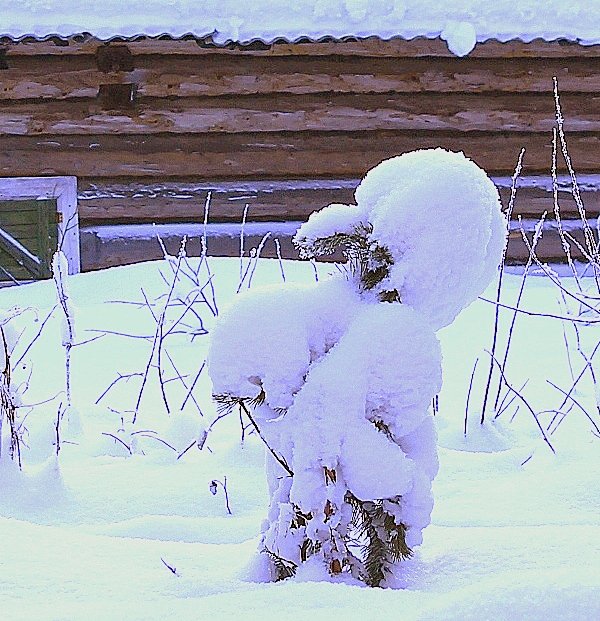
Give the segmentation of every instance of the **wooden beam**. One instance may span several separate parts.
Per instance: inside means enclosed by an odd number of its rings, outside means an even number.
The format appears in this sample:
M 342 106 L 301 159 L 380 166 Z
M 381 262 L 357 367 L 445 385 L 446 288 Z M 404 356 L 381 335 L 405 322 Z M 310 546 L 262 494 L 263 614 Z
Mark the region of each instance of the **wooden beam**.
M 543 234 L 536 247 L 536 254 L 541 261 L 547 262 L 566 263 L 566 258 L 558 231 L 553 228 L 545 229 Z M 509 235 L 509 241 L 507 253 L 507 264 L 525 264 L 529 257 L 529 251 L 522 238 L 521 231 L 511 231 Z M 572 229 L 568 232 L 577 239 L 583 248 L 585 248 L 585 243 L 582 229 Z M 585 258 L 575 244 L 571 243 L 571 253 L 573 259 L 585 261 Z M 530 232 L 527 237 L 531 240 L 532 236 Z
M 80 219 L 85 226 L 113 223 L 139 223 L 202 222 L 203 208 L 208 192 L 211 192 L 210 222 L 241 222 L 245 205 L 249 204 L 248 221 L 304 221 L 313 212 L 330 203 L 353 203 L 358 179 L 324 181 L 314 180 L 273 182 L 259 181 L 215 183 L 159 181 L 146 184 L 139 183 L 123 184 L 106 180 L 82 185 L 79 200 Z M 515 217 L 519 215 L 527 219 L 538 219 L 545 210 L 549 219 L 553 219 L 553 199 L 550 187 L 518 187 L 514 209 Z M 559 203 L 562 217 L 566 219 L 578 219 L 578 209 L 568 188 L 561 185 Z M 589 218 L 596 219 L 600 214 L 600 191 L 584 188 L 580 192 Z M 507 179 L 503 179 L 499 187 L 502 203 L 506 208 L 510 195 Z
M 522 146 L 527 148 L 523 174 L 547 173 L 551 162 L 551 138 L 549 134 L 506 132 L 502 133 L 466 132 L 462 135 L 451 132 L 383 131 L 362 132 L 298 132 L 178 135 L 174 134 L 141 135 L 31 136 L 8 136 L 0 142 L 0 175 L 75 175 L 79 177 L 195 177 L 204 179 L 283 178 L 323 177 L 338 178 L 359 178 L 382 160 L 415 149 L 440 147 L 463 152 L 491 174 L 511 174 Z M 580 133 L 569 136 L 569 148 L 574 167 L 580 173 L 597 172 L 600 149 L 600 133 Z
M 106 233 L 110 227 L 83 228 L 82 235 L 82 269 L 87 271 L 151 260 L 161 259 L 163 255 L 155 234 L 141 233 L 137 232 L 135 227 L 122 227 L 117 231 Z M 285 258 L 298 259 L 298 254 L 291 241 L 294 230 L 292 226 L 287 233 L 275 230 L 268 223 L 264 223 L 260 232 L 248 231 L 245 240 L 246 248 L 257 247 L 266 231 L 274 231 L 260 255 L 265 258 L 277 258 L 277 250 L 272 239 L 277 238 L 280 243 L 281 256 Z M 229 231 L 220 232 L 218 225 L 207 228 L 207 245 L 210 256 L 239 256 L 239 230 L 230 227 Z M 557 231 L 549 228 L 544 233 L 537 246 L 538 256 L 542 261 L 565 262 L 565 257 Z M 522 264 L 527 261 L 529 254 L 519 232 L 510 232 L 507 259 L 508 264 Z M 169 253 L 176 254 L 180 245 L 183 231 L 160 230 L 161 238 Z M 201 234 L 186 232 L 188 239 L 187 249 L 190 256 L 199 256 L 201 249 Z M 582 258 L 577 248 L 573 246 L 572 250 L 574 258 Z M 581 241 L 582 235 L 580 230 L 574 234 Z
M 2 71 L 1 101 L 43 98 L 52 99 L 95 98 L 100 86 L 107 84 L 135 84 L 139 97 L 186 97 L 286 93 L 297 95 L 334 92 L 347 93 L 405 93 L 436 92 L 456 93 L 537 92 L 552 93 L 552 77 L 557 76 L 562 92 L 581 92 L 596 93 L 600 91 L 600 76 L 595 58 L 468 58 L 444 57 L 435 59 L 402 57 L 382 58 L 366 58 L 358 56 L 283 56 L 267 57 L 208 55 L 202 56 L 151 56 L 135 57 L 135 67 L 130 71 L 103 72 L 98 69 L 95 55 L 79 56 L 7 56 L 9 68 Z
M 5 106 L 0 112 L 0 135 L 142 134 L 177 133 L 181 134 L 214 132 L 225 133 L 303 131 L 313 131 L 432 130 L 510 132 L 550 132 L 555 124 L 554 99 L 549 95 L 498 94 L 494 95 L 455 94 L 390 94 L 345 95 L 329 94 L 303 96 L 283 95 L 216 98 L 185 98 L 179 101 L 151 99 L 124 102 L 120 110 L 104 110 L 105 102 L 66 102 L 30 103 Z M 580 94 L 565 94 L 561 99 L 566 132 L 600 132 L 600 95 Z

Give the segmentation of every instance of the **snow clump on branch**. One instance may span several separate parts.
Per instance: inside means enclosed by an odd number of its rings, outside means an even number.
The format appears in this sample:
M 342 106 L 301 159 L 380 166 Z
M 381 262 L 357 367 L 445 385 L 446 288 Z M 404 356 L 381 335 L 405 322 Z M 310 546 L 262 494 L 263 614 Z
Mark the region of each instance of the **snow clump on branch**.
M 323 576 L 350 575 L 372 586 L 384 585 L 390 573 L 422 542 L 422 531 L 429 523 L 433 502 L 430 485 L 438 470 L 435 427 L 428 405 L 441 388 L 441 348 L 434 332 L 446 325 L 487 286 L 500 263 L 506 233 L 497 190 L 484 171 L 461 154 L 438 149 L 412 152 L 383 162 L 367 174 L 355 192 L 356 205 L 331 205 L 312 215 L 293 238 L 303 257 L 312 258 L 338 251 L 347 257 L 346 272 L 312 285 L 282 286 L 246 292 L 221 316 L 212 334 L 208 363 L 215 398 L 223 409 L 239 407 L 257 428 L 268 447 L 267 474 L 271 502 L 261 541 L 262 558 L 272 580 L 290 577 L 306 560 L 322 568 Z

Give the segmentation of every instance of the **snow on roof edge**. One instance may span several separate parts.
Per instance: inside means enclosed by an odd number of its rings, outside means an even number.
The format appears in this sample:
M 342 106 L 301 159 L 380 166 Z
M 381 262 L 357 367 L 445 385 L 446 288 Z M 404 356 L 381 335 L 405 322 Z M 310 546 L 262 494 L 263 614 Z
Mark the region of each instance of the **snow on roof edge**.
M 229 38 L 220 40 L 214 38 L 215 31 L 201 34 L 190 32 L 174 34 L 167 32 L 155 34 L 140 33 L 128 35 L 118 34 L 103 36 L 89 32 L 74 32 L 68 35 L 57 33 L 51 33 L 41 36 L 33 34 L 23 34 L 17 37 L 7 33 L 0 32 L 0 45 L 8 40 L 14 43 L 29 42 L 42 42 L 56 40 L 66 43 L 70 40 L 97 40 L 107 44 L 113 41 L 126 42 L 133 42 L 142 40 L 193 41 L 204 43 L 207 47 L 226 48 L 233 45 L 249 48 L 258 44 L 267 46 L 275 44 L 332 43 L 362 41 L 373 39 L 384 41 L 426 39 L 431 41 L 440 40 L 445 41 L 450 52 L 456 56 L 468 56 L 478 44 L 496 41 L 502 44 L 516 41 L 527 44 L 537 41 L 543 41 L 549 43 L 565 41 L 571 44 L 586 47 L 600 45 L 600 39 L 589 39 L 561 34 L 553 36 L 528 35 L 508 36 L 510 35 L 478 36 L 472 41 L 464 43 L 459 37 L 457 41 L 443 32 L 424 34 L 382 36 L 378 34 L 370 34 L 363 36 L 351 34 L 338 36 L 329 33 L 318 37 L 302 36 L 294 38 L 279 36 L 269 38 L 257 37 L 246 39 L 233 39 Z
M 207 32 L 201 34 L 189 31 L 176 34 L 165 32 L 150 34 L 146 32 L 139 32 L 135 34 L 114 34 L 103 36 L 87 31 L 80 31 L 69 34 L 63 34 L 55 32 L 39 35 L 28 33 L 17 36 L 13 35 L 9 32 L 0 32 L 0 41 L 7 40 L 16 43 L 33 40 L 37 42 L 43 42 L 57 40 L 64 42 L 80 39 L 95 39 L 107 43 L 113 41 L 133 42 L 146 39 L 176 41 L 194 40 L 200 42 L 204 42 L 211 46 L 222 48 L 232 45 L 237 45 L 248 47 L 258 44 L 270 45 L 279 43 L 288 44 L 341 42 L 363 41 L 371 39 L 378 39 L 382 41 L 390 41 L 397 40 L 412 41 L 416 39 L 443 40 L 442 33 L 414 34 L 410 36 L 398 35 L 383 36 L 378 34 L 360 35 L 351 34 L 343 35 L 325 34 L 316 38 L 306 35 L 293 38 L 288 38 L 284 36 L 264 37 L 254 37 L 247 39 L 233 39 L 229 38 L 220 40 L 214 38 L 215 31 Z M 542 41 L 550 43 L 563 41 L 584 46 L 600 45 L 600 36 L 596 39 L 585 39 L 580 37 L 561 34 L 542 36 L 538 34 L 526 35 L 521 34 L 512 36 L 508 35 L 482 36 L 477 37 L 476 43 L 484 43 L 492 41 L 503 43 L 518 41 L 526 44 L 536 41 Z

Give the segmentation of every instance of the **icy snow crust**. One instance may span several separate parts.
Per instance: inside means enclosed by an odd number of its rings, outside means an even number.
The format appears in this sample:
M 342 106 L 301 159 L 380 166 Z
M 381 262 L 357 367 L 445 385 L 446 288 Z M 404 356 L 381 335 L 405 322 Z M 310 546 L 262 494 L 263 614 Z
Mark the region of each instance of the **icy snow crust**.
M 86 0 L 72 0 L 66 3 L 61 0 L 0 0 L 0 10 L 3 17 L 0 34 L 13 37 L 58 35 L 67 36 L 85 31 L 106 39 L 117 36 L 155 35 L 168 34 L 177 37 L 190 33 L 200 36 L 211 35 L 218 44 L 233 41 L 245 43 L 258 39 L 268 42 L 278 38 L 293 40 L 303 37 L 317 39 L 327 36 L 342 37 L 346 36 L 365 37 L 375 35 L 384 38 L 399 36 L 410 39 L 419 36 L 434 38 L 441 36 L 456 55 L 469 54 L 476 41 L 521 39 L 527 42 L 537 37 L 549 40 L 564 38 L 586 44 L 600 43 L 600 0 L 548 0 L 542 3 L 537 0 L 466 0 L 447 2 L 436 0 L 301 0 L 292 4 L 281 0 L 254 0 L 250 3 L 241 3 L 237 0 L 205 0 L 199 3 L 188 0 L 137 0 L 127 3 L 110 0 L 100 3 L 90 3 Z
M 387 160 L 369 172 L 356 190 L 356 206 L 333 204 L 312 215 L 294 239 L 307 258 L 322 240 L 342 235 L 364 235 L 375 262 L 383 249 L 390 273 L 377 286 L 367 287 L 360 272 L 347 273 L 309 287 L 283 286 L 243 294 L 218 321 L 211 337 L 208 366 L 215 396 L 239 399 L 258 404 L 255 418 L 271 449 L 284 461 L 284 467 L 268 455 L 267 467 L 271 504 L 261 545 L 262 551 L 298 566 L 313 554 L 302 553 L 308 542 L 315 547 L 314 553 L 333 574 L 346 570 L 364 579 L 363 571 L 350 549 L 354 500 L 383 503 L 383 508 L 405 531 L 406 545 L 411 548 L 422 543 L 422 530 L 429 524 L 433 503 L 430 485 L 438 470 L 434 425 L 427 408 L 441 388 L 441 350 L 434 331 L 446 325 L 488 285 L 500 261 L 506 232 L 497 191 L 488 175 L 462 154 L 439 149 L 418 151 Z M 383 301 L 391 290 L 395 292 L 396 302 Z M 394 563 L 388 558 L 386 568 L 391 571 Z

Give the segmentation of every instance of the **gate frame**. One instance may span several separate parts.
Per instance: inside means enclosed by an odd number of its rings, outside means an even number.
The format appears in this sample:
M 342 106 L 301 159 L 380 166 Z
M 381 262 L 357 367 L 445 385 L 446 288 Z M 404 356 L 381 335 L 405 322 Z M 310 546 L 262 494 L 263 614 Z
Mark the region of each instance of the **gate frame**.
M 51 199 L 56 200 L 58 219 L 58 243 L 67 258 L 69 275 L 79 273 L 81 268 L 80 260 L 79 227 L 77 205 L 77 178 L 73 176 L 57 176 L 53 177 L 8 177 L 0 178 L 0 200 L 34 200 Z

